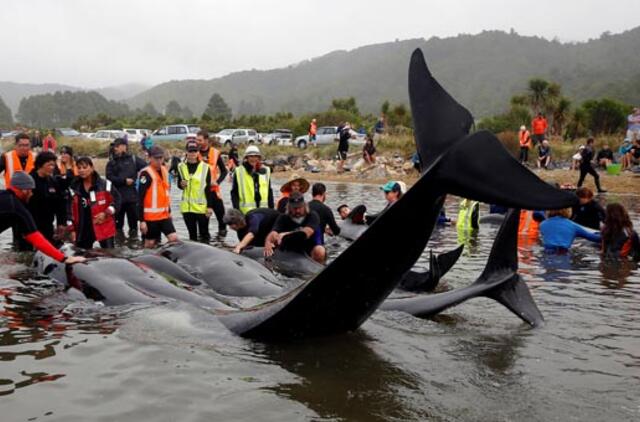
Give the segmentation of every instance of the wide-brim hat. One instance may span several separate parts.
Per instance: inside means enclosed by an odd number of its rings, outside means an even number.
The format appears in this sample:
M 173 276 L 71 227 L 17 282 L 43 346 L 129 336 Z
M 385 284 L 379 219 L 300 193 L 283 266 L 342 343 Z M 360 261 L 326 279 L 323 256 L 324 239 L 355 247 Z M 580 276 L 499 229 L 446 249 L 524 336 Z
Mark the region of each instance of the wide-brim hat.
M 307 192 L 310 186 L 309 182 L 304 178 L 296 174 L 293 174 L 286 183 L 281 186 L 280 191 L 283 193 L 291 191 L 291 184 L 296 181 L 300 183 L 300 192 L 305 193 Z

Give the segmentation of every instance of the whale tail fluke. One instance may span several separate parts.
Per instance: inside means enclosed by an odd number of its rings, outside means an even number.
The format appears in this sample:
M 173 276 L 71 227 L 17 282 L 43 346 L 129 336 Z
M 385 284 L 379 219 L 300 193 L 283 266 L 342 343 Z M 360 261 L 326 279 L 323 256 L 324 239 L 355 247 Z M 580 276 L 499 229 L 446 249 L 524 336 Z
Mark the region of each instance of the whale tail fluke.
M 502 304 L 527 323 L 533 326 L 538 326 L 542 324 L 543 318 L 534 301 L 527 286 L 517 273 L 517 231 L 519 220 L 519 210 L 511 209 L 506 216 L 495 240 L 486 266 L 480 277 L 471 285 L 446 292 L 430 295 L 423 295 L 393 299 L 388 300 L 382 304 L 381 309 L 403 311 L 419 317 L 430 317 L 474 297 L 487 297 L 493 299 Z
M 502 278 L 505 274 L 510 275 L 507 280 L 488 290 L 484 291 L 482 295 L 495 300 L 503 305 L 524 321 L 534 327 L 542 324 L 544 320 L 542 315 L 534 301 L 526 284 L 517 272 L 518 267 L 517 254 L 518 230 L 520 210 L 510 208 L 505 218 L 494 243 L 486 266 L 481 276 L 474 284 L 482 285 L 488 283 L 497 278 Z

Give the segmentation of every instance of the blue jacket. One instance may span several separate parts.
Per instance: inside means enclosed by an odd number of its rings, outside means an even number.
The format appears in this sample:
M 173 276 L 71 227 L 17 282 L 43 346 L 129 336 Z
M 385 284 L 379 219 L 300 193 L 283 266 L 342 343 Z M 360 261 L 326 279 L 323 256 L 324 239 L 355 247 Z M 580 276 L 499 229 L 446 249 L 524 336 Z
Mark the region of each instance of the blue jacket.
M 540 231 L 545 249 L 550 249 L 559 248 L 570 249 L 573 242 L 576 237 L 581 237 L 594 242 L 600 242 L 601 238 L 599 232 L 592 232 L 564 217 L 556 216 L 545 220 L 540 225 Z

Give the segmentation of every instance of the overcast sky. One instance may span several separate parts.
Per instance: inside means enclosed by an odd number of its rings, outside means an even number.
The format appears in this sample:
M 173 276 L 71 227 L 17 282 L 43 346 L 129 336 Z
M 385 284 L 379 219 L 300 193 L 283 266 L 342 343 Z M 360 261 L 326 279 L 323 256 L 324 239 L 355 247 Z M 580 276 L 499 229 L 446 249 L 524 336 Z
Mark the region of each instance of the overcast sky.
M 508 31 L 512 28 L 521 35 L 537 35 L 550 39 L 557 37 L 562 41 L 585 41 L 607 31 L 618 33 L 638 26 L 638 0 L 395 0 L 325 0 L 321 1 L 291 0 L 181 0 L 177 1 L 149 0 L 0 0 L 0 80 L 37 83 L 61 83 L 89 88 L 94 88 L 131 82 L 154 84 L 174 79 L 213 78 L 235 71 L 281 67 L 339 49 L 352 49 L 364 45 L 413 38 L 445 37 L 496 29 Z

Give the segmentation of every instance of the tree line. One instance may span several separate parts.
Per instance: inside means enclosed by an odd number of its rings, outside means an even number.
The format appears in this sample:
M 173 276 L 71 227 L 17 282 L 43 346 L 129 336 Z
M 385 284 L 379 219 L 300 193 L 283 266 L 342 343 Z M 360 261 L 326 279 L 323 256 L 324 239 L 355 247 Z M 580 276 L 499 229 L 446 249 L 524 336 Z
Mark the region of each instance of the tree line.
M 289 112 L 280 112 L 270 115 L 241 113 L 234 115 L 233 110 L 219 93 L 212 94 L 202 115 L 196 117 L 188 106 L 182 106 L 175 100 L 170 100 L 161 112 L 149 102 L 141 108 L 130 110 L 126 104 L 108 100 L 96 92 L 75 92 L 65 91 L 52 94 L 36 95 L 22 99 L 17 116 L 18 122 L 29 127 L 48 128 L 71 126 L 82 131 L 91 131 L 102 128 L 136 127 L 154 129 L 164 125 L 182 123 L 197 124 L 213 132 L 229 127 L 249 127 L 262 132 L 280 128 L 290 129 L 296 134 L 306 133 L 311 118 L 317 118 L 319 125 L 335 125 L 345 121 L 351 122 L 353 127 L 371 130 L 379 115 L 361 113 L 355 98 L 351 97 L 333 99 L 327 110 L 319 113 L 308 113 L 297 116 Z M 576 106 L 563 93 L 560 84 L 539 78 L 529 80 L 526 91 L 512 97 L 507 112 L 480 120 L 477 127 L 497 133 L 516 130 L 522 125 L 529 125 L 534 115 L 541 113 L 548 117 L 551 134 L 570 139 L 590 135 L 615 133 L 625 129 L 628 114 L 632 111 L 632 106 L 616 100 L 605 98 L 588 100 Z M 384 117 L 387 128 L 394 130 L 410 130 L 412 126 L 411 112 L 406 105 L 384 101 L 380 108 L 380 115 Z M 0 97 L 0 127 L 10 127 L 14 125 L 10 110 Z M 244 109 L 254 106 L 248 103 Z
M 627 124 L 627 116 L 632 112 L 633 106 L 611 98 L 589 99 L 574 107 L 572 101 L 562 94 L 562 88 L 560 84 L 539 78 L 529 79 L 526 92 L 511 97 L 509 109 L 506 113 L 483 119 L 478 124 L 479 128 L 498 133 L 508 131 L 517 131 L 521 125 L 529 126 L 534 115 L 541 113 L 548 119 L 551 134 L 562 137 L 566 140 L 572 140 L 579 137 L 602 134 L 611 134 L 623 131 Z

